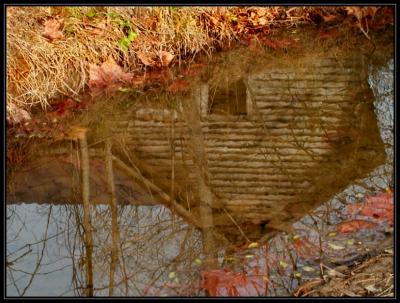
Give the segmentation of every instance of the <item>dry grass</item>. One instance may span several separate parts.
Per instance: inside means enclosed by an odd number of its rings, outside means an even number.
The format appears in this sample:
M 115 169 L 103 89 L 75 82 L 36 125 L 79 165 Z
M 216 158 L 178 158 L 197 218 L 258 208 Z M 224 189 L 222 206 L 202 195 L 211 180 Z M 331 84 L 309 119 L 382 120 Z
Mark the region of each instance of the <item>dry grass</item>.
M 15 105 L 6 107 L 10 121 L 20 108 L 29 110 L 33 105 L 39 105 L 45 110 L 52 101 L 65 95 L 77 98 L 87 85 L 88 79 L 88 63 L 99 64 L 111 55 L 127 71 L 134 71 L 144 66 L 138 58 L 138 52 L 157 59 L 161 51 L 167 51 L 179 59 L 194 55 L 200 52 L 211 53 L 216 46 L 234 40 L 242 31 L 231 26 L 231 16 L 235 16 L 243 9 L 232 7 L 70 7 L 19 7 L 7 7 L 7 103 Z M 58 20 L 62 25 L 63 38 L 51 41 L 43 35 L 46 20 Z M 127 53 L 121 50 L 119 41 L 127 36 L 128 27 L 137 34 L 137 38 L 130 44 Z
M 195 56 L 199 53 L 211 53 L 222 46 L 236 40 L 240 37 L 262 33 L 267 34 L 272 27 L 312 22 L 312 14 L 320 8 L 303 7 L 289 8 L 280 6 L 270 7 L 112 7 L 33 7 L 15 6 L 7 8 L 7 114 L 10 121 L 23 109 L 29 112 L 32 106 L 39 105 L 45 110 L 53 101 L 65 96 L 71 97 L 79 100 L 79 95 L 86 89 L 89 78 L 89 63 L 98 64 L 103 62 L 111 55 L 126 72 L 141 72 L 144 67 L 143 55 L 148 58 L 157 65 L 157 61 L 161 61 L 161 52 L 167 52 L 176 56 L 173 63 L 179 63 L 181 59 Z M 61 24 L 62 38 L 50 40 L 43 35 L 46 21 L 55 20 Z M 128 38 L 130 31 L 136 37 L 129 43 L 124 51 L 120 40 Z

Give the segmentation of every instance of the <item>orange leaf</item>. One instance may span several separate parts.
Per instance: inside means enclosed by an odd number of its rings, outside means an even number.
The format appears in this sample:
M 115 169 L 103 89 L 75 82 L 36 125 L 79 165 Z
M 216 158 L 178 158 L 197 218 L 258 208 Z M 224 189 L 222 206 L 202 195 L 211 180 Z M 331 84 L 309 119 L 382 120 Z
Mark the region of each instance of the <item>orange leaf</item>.
M 371 229 L 376 227 L 378 225 L 375 223 L 364 220 L 351 220 L 353 221 L 349 221 L 338 224 L 337 227 L 338 232 L 343 233 L 355 232 L 360 230 L 363 229 Z
M 169 65 L 175 56 L 169 52 L 165 51 L 162 51 L 161 54 L 161 63 L 163 67 L 165 67 Z

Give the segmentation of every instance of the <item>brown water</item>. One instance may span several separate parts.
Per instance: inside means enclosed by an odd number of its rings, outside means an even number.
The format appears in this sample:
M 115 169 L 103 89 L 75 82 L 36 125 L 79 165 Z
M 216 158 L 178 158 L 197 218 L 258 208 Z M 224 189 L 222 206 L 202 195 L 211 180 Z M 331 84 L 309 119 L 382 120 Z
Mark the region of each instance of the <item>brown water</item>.
M 36 157 L 8 179 L 7 208 L 7 291 L 9 295 L 46 296 L 109 296 L 205 296 L 201 281 L 211 272 L 224 268 L 249 277 L 257 269 L 262 282 L 256 288 L 262 296 L 290 295 L 298 284 L 320 275 L 320 263 L 331 266 L 347 264 L 386 239 L 388 225 L 384 222 L 372 230 L 362 230 L 347 234 L 338 234 L 336 224 L 348 219 L 344 206 L 364 199 L 366 194 L 373 195 L 391 186 L 391 160 L 386 155 L 376 114 L 376 97 L 368 82 L 368 65 L 362 57 L 353 55 L 338 59 L 328 54 L 308 55 L 289 61 L 262 52 L 256 56 L 246 50 L 222 55 L 203 68 L 200 76 L 192 78 L 187 93 L 167 93 L 150 89 L 135 97 L 123 96 L 120 102 L 105 105 L 97 112 L 86 115 L 69 135 L 69 139 L 57 140 L 31 139 L 30 144 L 35 146 Z

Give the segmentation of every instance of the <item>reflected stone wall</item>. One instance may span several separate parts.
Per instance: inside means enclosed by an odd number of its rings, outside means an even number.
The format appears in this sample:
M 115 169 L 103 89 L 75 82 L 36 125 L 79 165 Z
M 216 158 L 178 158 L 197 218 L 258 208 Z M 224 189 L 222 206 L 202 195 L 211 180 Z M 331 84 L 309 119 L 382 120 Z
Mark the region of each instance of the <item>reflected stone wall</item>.
M 285 229 L 292 223 L 356 179 L 364 176 L 385 160 L 384 148 L 379 133 L 373 107 L 374 97 L 368 85 L 365 69 L 361 60 L 324 58 L 313 61 L 302 67 L 274 66 L 233 77 L 219 83 L 204 80 L 193 89 L 192 96 L 198 103 L 207 160 L 207 170 L 210 176 L 207 184 L 218 200 L 232 215 L 238 223 L 246 225 L 256 234 L 265 223 L 271 229 Z M 144 104 L 112 116 L 109 123 L 113 139 L 137 159 L 137 165 L 143 169 L 143 176 L 169 194 L 173 182 L 176 200 L 196 214 L 199 199 L 192 156 L 188 148 L 189 132 L 179 106 L 172 109 L 156 104 L 155 106 Z M 55 193 L 53 197 L 38 197 L 31 185 L 29 193 L 24 192 L 25 185 L 37 182 L 34 171 L 22 173 L 16 180 L 11 201 L 55 201 L 67 198 L 57 195 L 61 188 L 70 187 L 70 180 L 56 181 L 66 174 L 60 173 L 43 175 L 41 184 L 46 184 L 46 192 Z M 225 231 L 234 230 L 231 220 L 217 206 L 214 212 L 216 225 L 224 227 Z M 108 197 L 101 180 L 93 183 L 92 199 L 100 203 Z M 119 178 L 124 179 L 123 186 L 130 187 L 127 177 L 121 173 Z M 105 172 L 101 169 L 92 177 L 101 179 Z M 52 171 L 51 166 L 47 160 L 46 171 Z M 46 182 L 50 175 L 53 182 Z M 141 187 L 134 183 L 133 188 Z

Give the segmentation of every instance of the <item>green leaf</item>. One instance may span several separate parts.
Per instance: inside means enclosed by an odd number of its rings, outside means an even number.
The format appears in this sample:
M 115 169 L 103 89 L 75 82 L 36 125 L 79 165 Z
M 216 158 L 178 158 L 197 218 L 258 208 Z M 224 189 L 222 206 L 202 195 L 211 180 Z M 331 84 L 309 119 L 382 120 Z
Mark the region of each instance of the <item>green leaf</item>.
M 195 261 L 196 265 L 200 266 L 202 264 L 202 260 L 200 258 L 196 258 Z
M 107 13 L 107 15 L 108 16 L 113 19 L 120 18 L 120 15 L 114 12 L 111 12 Z
M 91 10 L 85 15 L 90 19 L 94 18 L 97 14 L 95 11 Z
M 131 42 L 133 42 L 137 37 L 138 36 L 137 33 L 131 30 L 130 30 L 128 34 L 127 39 Z
M 129 45 L 130 47 L 131 41 L 127 38 L 126 37 L 120 40 L 119 41 L 119 45 L 123 51 L 127 52 L 129 49 Z

